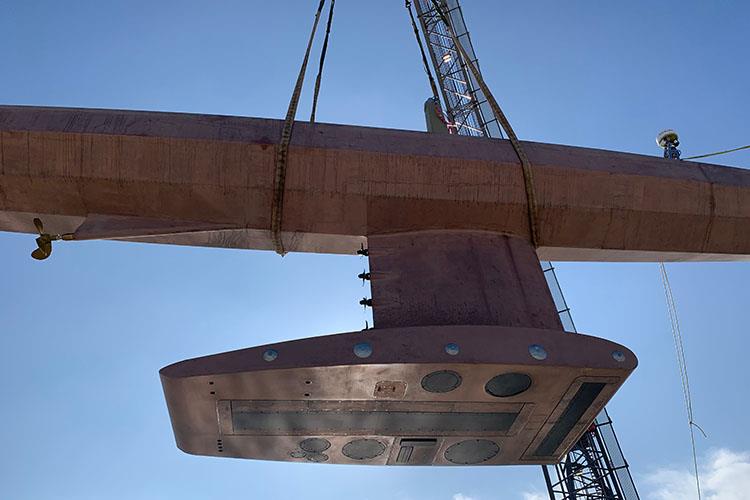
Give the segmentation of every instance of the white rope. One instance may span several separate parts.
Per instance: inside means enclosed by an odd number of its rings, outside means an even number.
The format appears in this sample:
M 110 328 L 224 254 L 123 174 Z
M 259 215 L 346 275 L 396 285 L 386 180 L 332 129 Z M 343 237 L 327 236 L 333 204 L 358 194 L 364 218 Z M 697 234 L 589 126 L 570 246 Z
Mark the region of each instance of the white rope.
M 716 156 L 730 153 L 746 149 L 750 149 L 750 145 L 746 145 L 739 147 L 730 149 L 716 152 L 693 156 L 683 158 L 684 160 L 688 160 L 704 158 Z
M 690 434 L 692 453 L 698 500 L 701 500 L 701 492 L 697 459 L 694 428 L 698 428 L 705 438 L 706 435 L 702 428 L 695 423 L 693 419 L 693 410 L 687 366 L 684 351 L 684 346 L 679 323 L 676 306 L 666 268 L 662 261 L 659 265 L 662 282 L 664 288 L 671 328 L 679 369 Z

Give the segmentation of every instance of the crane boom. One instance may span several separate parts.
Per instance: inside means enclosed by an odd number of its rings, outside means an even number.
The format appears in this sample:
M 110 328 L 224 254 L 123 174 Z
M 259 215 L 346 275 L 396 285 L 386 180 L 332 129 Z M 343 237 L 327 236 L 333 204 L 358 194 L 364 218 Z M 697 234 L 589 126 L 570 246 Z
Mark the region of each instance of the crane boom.
M 416 0 L 415 5 L 422 34 L 428 50 L 440 95 L 434 98 L 442 100 L 443 108 L 437 103 L 437 113 L 445 115 L 454 132 L 460 135 L 503 138 L 502 129 L 487 100 L 455 44 L 458 41 L 475 66 L 479 66 L 458 0 Z M 542 466 L 546 485 L 551 500 L 597 499 L 616 500 L 638 500 L 639 496 L 613 428 L 610 417 L 605 408 L 588 430 L 572 448 L 563 461 L 553 466 Z M 542 261 L 542 267 L 563 325 L 568 332 L 577 332 L 552 265 Z M 455 38 L 449 34 L 452 28 Z
M 445 24 L 431 0 L 416 0 L 415 4 L 421 29 L 427 44 L 430 58 L 438 81 L 439 97 L 445 104 L 446 116 L 455 127 L 459 135 L 494 137 L 503 137 L 502 130 L 490 107 L 486 97 L 471 74 L 460 54 Z M 464 22 L 460 7 L 457 2 L 449 2 L 441 7 L 451 22 L 457 38 L 476 64 L 476 59 L 469 35 Z

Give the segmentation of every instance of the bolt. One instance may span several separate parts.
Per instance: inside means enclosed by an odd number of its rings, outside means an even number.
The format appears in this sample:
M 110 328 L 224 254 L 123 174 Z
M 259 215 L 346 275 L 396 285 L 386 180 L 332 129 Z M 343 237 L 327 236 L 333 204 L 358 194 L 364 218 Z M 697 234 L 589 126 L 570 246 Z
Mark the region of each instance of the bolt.
M 274 349 L 268 349 L 263 352 L 263 359 L 268 362 L 271 362 L 275 360 L 278 356 L 278 351 Z
M 447 344 L 446 344 L 444 349 L 447 354 L 453 356 L 459 354 L 460 350 L 459 345 L 455 343 L 449 343 Z
M 543 346 L 536 344 L 531 344 L 528 349 L 530 354 L 533 358 L 541 361 L 546 359 L 548 355 L 546 351 Z
M 360 358 L 366 358 L 370 357 L 373 351 L 372 347 L 368 342 L 363 342 L 355 345 L 353 351 L 356 356 Z
M 618 362 L 624 362 L 626 358 L 624 353 L 620 350 L 616 350 L 611 353 L 613 359 Z

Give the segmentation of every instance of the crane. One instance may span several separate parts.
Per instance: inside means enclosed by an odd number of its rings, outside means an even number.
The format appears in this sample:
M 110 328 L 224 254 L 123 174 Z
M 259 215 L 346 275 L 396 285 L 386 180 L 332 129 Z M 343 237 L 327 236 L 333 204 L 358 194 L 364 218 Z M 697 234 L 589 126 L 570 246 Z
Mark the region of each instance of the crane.
M 428 131 L 453 133 L 461 135 L 496 138 L 503 138 L 502 129 L 488 102 L 487 97 L 481 89 L 456 45 L 457 40 L 478 70 L 478 62 L 463 15 L 459 0 L 415 0 L 414 5 L 424 45 L 420 39 L 412 13 L 410 0 L 406 0 L 406 7 L 409 11 L 434 95 L 424 104 Z M 563 460 L 554 466 L 541 465 L 550 500 L 598 499 L 613 500 L 633 500 L 639 497 L 608 412 L 605 408 Z M 542 267 L 563 325 L 566 331 L 575 333 L 576 329 L 551 262 L 543 260 Z M 425 44 L 429 55 L 430 68 L 424 55 Z M 446 125 L 440 131 L 440 122 Z
M 359 254 L 368 257 L 372 297 L 359 303 L 373 308 L 373 329 L 280 342 L 176 362 L 159 371 L 176 441 L 181 450 L 198 455 L 336 464 L 421 465 L 553 464 L 543 471 L 551 498 L 639 498 L 604 406 L 637 366 L 635 352 L 605 339 L 563 332 L 576 332 L 550 260 L 705 259 L 729 260 L 750 255 L 750 235 L 739 230 L 750 218 L 736 199 L 750 199 L 750 172 L 682 161 L 664 176 L 662 159 L 640 156 L 634 169 L 632 154 L 519 141 L 482 78 L 458 3 L 454 0 L 418 0 L 417 15 L 434 66 L 431 72 L 414 16 L 410 16 L 433 92 L 425 107 L 431 134 L 297 121 L 295 143 L 291 138 L 299 92 L 323 1 L 319 6 L 286 120 L 103 110 L 0 106 L 0 132 L 4 132 L 1 179 L 5 189 L 0 230 L 39 233 L 34 259 L 48 258 L 56 240 L 119 239 L 173 244 L 300 252 Z M 604 243 L 594 233 L 613 222 L 627 227 L 636 223 L 642 232 L 625 231 Z M 655 207 L 627 194 L 647 183 L 660 201 Z M 613 212 L 613 200 L 636 218 L 620 216 L 603 225 L 600 214 Z M 547 189 L 535 194 L 529 158 L 548 158 L 534 165 L 534 174 Z M 703 239 L 684 229 L 696 226 L 708 228 Z M 545 217 L 538 238 L 537 199 Z M 562 172 L 570 183 L 550 182 Z M 661 229 L 666 225 L 674 229 L 666 239 Z M 281 137 L 273 149 L 268 137 Z M 599 195 L 593 210 L 589 198 Z

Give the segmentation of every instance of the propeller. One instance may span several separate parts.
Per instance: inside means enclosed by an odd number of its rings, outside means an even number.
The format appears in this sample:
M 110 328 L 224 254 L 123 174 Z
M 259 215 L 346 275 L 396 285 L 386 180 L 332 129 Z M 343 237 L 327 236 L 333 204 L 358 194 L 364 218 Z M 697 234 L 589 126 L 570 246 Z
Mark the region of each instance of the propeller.
M 363 270 L 363 272 L 359 274 L 358 273 L 358 278 L 362 280 L 362 286 L 364 286 L 365 282 L 365 281 L 369 281 L 371 279 L 371 275 L 370 273 Z
M 45 260 L 52 254 L 52 242 L 59 240 L 69 240 L 73 238 L 73 234 L 51 234 L 45 232 L 43 222 L 38 218 L 34 218 L 33 221 L 39 235 L 36 239 L 37 248 L 31 253 L 31 257 L 37 260 Z
M 361 305 L 363 305 L 363 308 L 372 307 L 372 299 L 370 299 L 366 297 L 359 301 L 360 306 Z
M 360 248 L 356 253 L 361 256 L 369 256 L 369 251 L 368 249 L 364 247 L 364 243 L 361 243 Z

